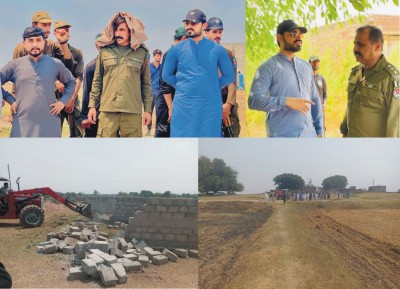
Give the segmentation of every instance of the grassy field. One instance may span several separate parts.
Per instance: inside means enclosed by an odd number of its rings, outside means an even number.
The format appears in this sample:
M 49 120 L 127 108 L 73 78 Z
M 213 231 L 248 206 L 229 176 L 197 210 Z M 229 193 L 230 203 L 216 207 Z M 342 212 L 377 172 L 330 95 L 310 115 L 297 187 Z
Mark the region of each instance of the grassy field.
M 232 289 L 251 288 L 399 288 L 400 282 L 396 276 L 400 269 L 400 244 L 398 237 L 400 233 L 400 194 L 365 193 L 359 194 L 348 200 L 289 202 L 284 205 L 282 201 L 264 203 L 262 195 L 248 195 L 200 198 L 199 223 L 200 255 L 199 288 L 228 288 Z

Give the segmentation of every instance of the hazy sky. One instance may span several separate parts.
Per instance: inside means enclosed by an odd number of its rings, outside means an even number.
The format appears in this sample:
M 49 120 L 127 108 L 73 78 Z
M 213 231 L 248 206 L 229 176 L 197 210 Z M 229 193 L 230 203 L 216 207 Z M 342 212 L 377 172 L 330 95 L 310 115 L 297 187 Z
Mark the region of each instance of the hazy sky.
M 162 193 L 168 190 L 174 193 L 197 193 L 197 184 L 198 144 L 196 139 L 105 139 L 101 140 L 97 139 L 0 139 L 0 176 L 8 178 L 7 164 L 10 164 L 13 189 L 18 189 L 15 183 L 16 177 L 21 177 L 21 189 L 44 187 L 48 186 L 57 191 L 65 192 L 69 191 L 91 193 L 96 189 L 101 193 L 118 193 L 119 191 L 132 192 L 143 190 L 149 190 Z
M 148 39 L 146 44 L 152 52 L 157 47 L 164 51 L 169 48 L 173 40 L 174 29 L 183 25 L 182 21 L 189 10 L 197 8 L 202 10 L 208 18 L 216 16 L 223 19 L 225 30 L 222 42 L 244 42 L 245 36 L 245 0 L 220 0 L 216 1 L 206 0 L 168 0 L 164 1 L 158 0 L 75 0 L 62 1 L 46 0 L 37 1 L 27 0 L 1 1 L 0 18 L 2 22 L 0 29 L 2 37 L 0 49 L 0 68 L 12 59 L 12 53 L 15 46 L 22 41 L 22 34 L 25 28 L 31 25 L 31 18 L 34 11 L 44 10 L 48 12 L 53 20 L 66 20 L 73 26 L 70 31 L 71 35 L 70 44 L 82 50 L 86 64 L 98 54 L 94 44 L 94 36 L 103 30 L 112 16 L 118 11 L 130 12 L 144 23 Z M 51 34 L 50 38 L 54 40 L 56 38 Z
M 358 188 L 366 188 L 372 185 L 374 179 L 376 185 L 387 185 L 388 191 L 397 191 L 400 187 L 400 139 L 241 139 L 233 141 L 225 140 L 199 139 L 199 155 L 223 159 L 230 166 L 239 171 L 239 181 L 245 185 L 245 193 L 259 193 L 275 188 L 272 179 L 277 175 L 284 173 L 293 173 L 299 175 L 308 183 L 310 177 L 314 185 L 320 186 L 323 180 L 327 177 L 335 175 L 343 175 L 347 177 L 349 185 L 354 185 Z

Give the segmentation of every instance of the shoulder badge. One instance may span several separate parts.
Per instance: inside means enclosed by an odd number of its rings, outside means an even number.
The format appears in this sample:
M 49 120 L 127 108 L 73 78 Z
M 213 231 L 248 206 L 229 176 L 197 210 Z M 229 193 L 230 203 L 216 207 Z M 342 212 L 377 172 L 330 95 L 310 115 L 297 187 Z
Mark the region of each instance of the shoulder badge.
M 396 99 L 400 99 L 400 75 L 396 75 L 395 77 L 394 75 L 394 88 L 393 95 Z

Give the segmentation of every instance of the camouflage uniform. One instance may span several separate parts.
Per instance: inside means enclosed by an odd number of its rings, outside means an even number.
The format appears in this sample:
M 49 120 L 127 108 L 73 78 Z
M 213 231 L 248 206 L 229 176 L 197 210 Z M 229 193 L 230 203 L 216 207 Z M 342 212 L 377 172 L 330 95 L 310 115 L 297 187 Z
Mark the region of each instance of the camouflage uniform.
M 400 73 L 392 64 L 388 63 L 383 55 L 378 62 L 372 69 L 363 69 L 361 64 L 353 68 L 349 78 L 348 89 L 348 97 L 347 110 L 343 121 L 340 128 L 342 134 L 351 137 L 400 137 Z

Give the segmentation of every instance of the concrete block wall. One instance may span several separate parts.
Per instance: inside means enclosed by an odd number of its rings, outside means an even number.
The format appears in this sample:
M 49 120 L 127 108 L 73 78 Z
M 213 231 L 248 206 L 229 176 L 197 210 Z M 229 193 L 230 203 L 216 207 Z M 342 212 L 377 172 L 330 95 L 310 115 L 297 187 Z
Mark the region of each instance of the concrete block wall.
M 144 206 L 142 210 L 129 219 L 129 223 L 125 230 L 125 239 L 129 240 L 133 238 L 145 241 L 149 246 L 154 247 L 180 248 L 191 249 L 198 249 L 198 204 L 197 199 L 190 199 L 154 198 L 150 198 L 150 202 Z

